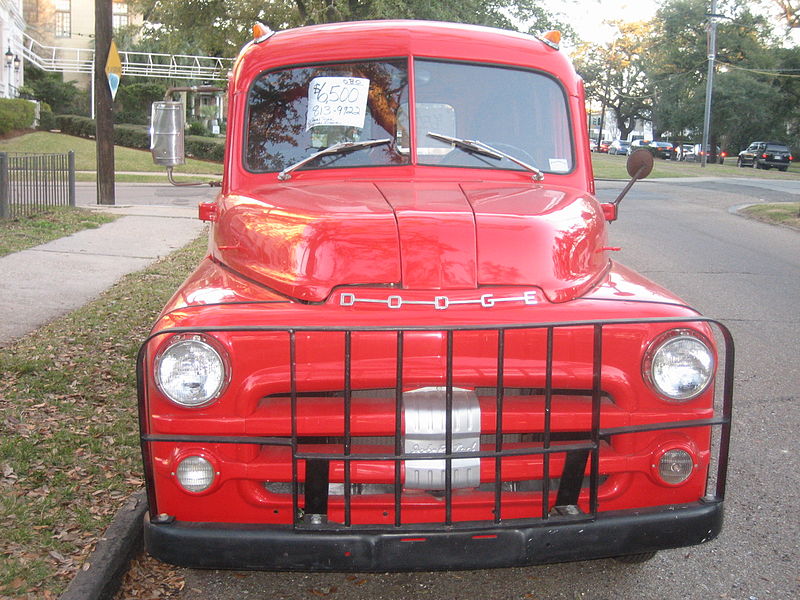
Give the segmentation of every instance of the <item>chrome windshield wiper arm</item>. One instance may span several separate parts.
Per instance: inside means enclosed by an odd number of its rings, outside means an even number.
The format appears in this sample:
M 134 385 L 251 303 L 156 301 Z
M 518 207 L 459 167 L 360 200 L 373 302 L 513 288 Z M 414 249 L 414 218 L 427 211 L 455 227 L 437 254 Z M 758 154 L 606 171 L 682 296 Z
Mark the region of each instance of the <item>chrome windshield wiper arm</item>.
M 444 134 L 433 132 L 427 132 L 428 136 L 441 141 L 447 142 L 465 150 L 500 160 L 504 157 L 504 154 L 476 140 L 472 140 L 453 137 Z
M 278 180 L 283 181 L 287 180 L 291 178 L 291 172 L 322 156 L 338 154 L 342 154 L 364 148 L 379 145 L 391 143 L 391 138 L 377 139 L 354 142 L 341 142 L 319 151 L 283 169 L 278 175 Z
M 538 168 L 481 141 L 457 138 L 434 132 L 427 132 L 428 136 L 438 140 L 448 142 L 467 151 L 497 159 L 505 158 L 514 163 L 533 173 L 533 181 L 540 181 L 544 179 L 544 173 Z

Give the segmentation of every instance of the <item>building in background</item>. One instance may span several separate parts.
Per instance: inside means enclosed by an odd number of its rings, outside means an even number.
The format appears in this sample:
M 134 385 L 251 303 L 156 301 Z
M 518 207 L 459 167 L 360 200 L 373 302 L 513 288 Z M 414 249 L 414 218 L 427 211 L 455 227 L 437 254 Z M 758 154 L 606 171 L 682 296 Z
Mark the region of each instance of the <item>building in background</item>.
M 0 97 L 17 97 L 19 88 L 24 84 L 23 55 L 23 35 L 26 25 L 23 15 L 23 0 L 0 0 L 0 50 L 3 54 L 2 71 L 0 75 Z
M 95 0 L 24 0 L 24 16 L 27 23 L 26 33 L 40 44 L 47 47 L 62 48 L 64 57 L 69 57 L 78 62 L 84 57 L 91 61 L 90 51 L 94 49 L 95 17 Z M 112 14 L 113 28 L 142 23 L 142 17 L 132 12 L 128 2 L 124 0 L 113 0 Z M 75 80 L 80 87 L 90 87 L 90 73 L 82 72 L 68 72 L 66 69 L 62 72 L 65 80 Z

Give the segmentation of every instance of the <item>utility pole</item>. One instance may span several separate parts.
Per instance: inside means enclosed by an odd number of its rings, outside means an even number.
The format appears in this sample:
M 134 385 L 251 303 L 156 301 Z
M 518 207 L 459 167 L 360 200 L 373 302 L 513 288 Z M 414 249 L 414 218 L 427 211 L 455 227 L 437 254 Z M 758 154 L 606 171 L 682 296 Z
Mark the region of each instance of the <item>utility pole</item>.
M 600 116 L 599 129 L 597 141 L 597 150 L 599 154 L 600 145 L 603 137 L 603 131 L 605 123 L 606 103 L 606 99 L 608 98 L 610 85 L 608 73 L 607 71 L 606 74 L 604 91 L 604 95 L 601 99 L 601 111 Z
M 705 168 L 707 161 L 707 156 L 710 150 L 709 143 L 709 136 L 713 88 L 713 79 L 715 66 L 716 46 L 717 8 L 717 0 L 711 0 L 711 12 L 708 16 L 709 18 L 707 44 L 708 46 L 708 67 L 704 119 L 703 135 L 701 153 L 701 167 Z
M 97 205 L 115 205 L 114 141 L 112 96 L 105 70 L 112 38 L 112 0 L 95 0 L 95 32 L 94 101 L 96 128 L 97 188 Z

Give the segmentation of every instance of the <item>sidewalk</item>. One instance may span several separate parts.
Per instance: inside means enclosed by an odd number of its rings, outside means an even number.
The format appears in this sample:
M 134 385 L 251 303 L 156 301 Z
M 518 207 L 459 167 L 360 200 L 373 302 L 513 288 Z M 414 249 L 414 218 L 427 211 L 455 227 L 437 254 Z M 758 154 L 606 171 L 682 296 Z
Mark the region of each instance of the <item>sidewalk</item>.
M 20 252 L 0 258 L 0 347 L 58 317 L 87 303 L 128 273 L 140 270 L 195 238 L 205 226 L 197 217 L 197 203 L 214 199 L 218 190 L 207 187 L 190 187 L 178 188 L 168 185 L 116 184 L 116 206 L 96 206 L 95 185 L 78 183 L 77 188 L 77 205 L 123 216 L 94 230 L 87 230 Z

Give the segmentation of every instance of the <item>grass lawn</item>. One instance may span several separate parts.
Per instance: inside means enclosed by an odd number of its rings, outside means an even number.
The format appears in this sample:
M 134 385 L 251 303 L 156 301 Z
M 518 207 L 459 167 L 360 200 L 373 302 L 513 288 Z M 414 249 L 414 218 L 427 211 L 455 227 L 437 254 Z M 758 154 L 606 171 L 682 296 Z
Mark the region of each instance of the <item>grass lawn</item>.
M 163 305 L 206 252 L 206 238 L 202 235 L 198 240 L 139 273 L 129 275 L 95 301 L 25 337 L 0 351 L 0 484 L 0 598 L 39 598 L 55 600 L 78 570 L 126 497 L 143 486 L 138 436 L 135 378 L 135 357 L 140 344 Z
M 653 170 L 649 178 L 702 177 L 739 177 L 786 180 L 800 180 L 800 164 L 796 162 L 791 165 L 788 172 L 781 172 L 776 169 L 764 170 L 758 170 L 750 168 L 740 168 L 736 166 L 736 158 L 728 157 L 723 165 L 711 164 L 701 167 L 700 163 L 684 162 L 656 159 Z M 620 155 L 610 155 L 596 152 L 591 154 L 594 174 L 597 179 L 629 179 L 625 166 L 627 157 Z
M 750 206 L 740 210 L 740 212 L 754 219 L 773 224 L 778 224 L 788 226 L 800 230 L 800 202 L 789 202 L 785 203 L 779 203 L 756 205 Z
M 65 153 L 72 149 L 75 153 L 76 171 L 96 171 L 96 142 L 92 140 L 63 134 L 47 132 L 35 132 L 0 141 L 0 152 Z M 148 151 L 115 146 L 115 171 L 148 172 L 165 175 L 165 169 L 153 163 L 150 152 Z M 222 165 L 218 163 L 187 159 L 187 164 L 176 167 L 174 171 L 177 174 L 197 173 L 222 175 Z M 123 180 L 120 174 L 118 179 Z
M 0 256 L 23 250 L 75 233 L 84 229 L 95 228 L 105 223 L 115 220 L 118 216 L 107 214 L 102 214 L 79 208 L 69 207 L 54 207 L 45 212 L 39 213 L 31 216 L 0 220 Z

